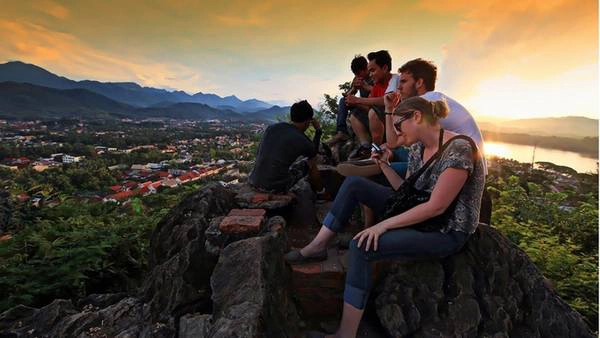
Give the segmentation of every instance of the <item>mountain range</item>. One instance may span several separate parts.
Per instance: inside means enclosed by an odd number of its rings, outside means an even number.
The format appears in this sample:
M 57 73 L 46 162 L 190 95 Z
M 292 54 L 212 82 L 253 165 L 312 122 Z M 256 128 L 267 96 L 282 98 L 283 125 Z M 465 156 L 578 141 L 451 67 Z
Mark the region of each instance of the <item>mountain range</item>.
M 223 97 L 213 94 L 199 92 L 191 95 L 182 91 L 172 91 L 142 86 L 132 82 L 103 82 L 88 80 L 76 81 L 52 73 L 38 66 L 17 61 L 0 64 L 0 118 L 17 119 L 40 119 L 70 117 L 93 119 L 130 117 L 142 119 L 152 117 L 204 120 L 210 119 L 275 121 L 280 117 L 289 114 L 289 106 L 283 107 L 255 99 L 241 100 L 234 95 Z M 544 136 L 557 136 L 577 138 L 598 137 L 598 120 L 582 117 L 571 116 L 556 118 L 542 118 L 496 121 L 479 121 L 480 129 L 490 132 L 503 133 L 519 133 Z
M 220 97 L 214 94 L 200 92 L 190 95 L 182 91 L 171 91 L 143 86 L 130 82 L 103 82 L 87 80 L 75 81 L 52 73 L 38 66 L 17 61 L 0 64 L 0 116 L 6 118 L 17 118 L 86 117 L 92 118 L 125 117 L 143 118 L 148 117 L 161 117 L 195 119 L 254 119 L 275 120 L 277 116 L 288 113 L 290 107 L 280 107 L 257 99 L 241 100 L 235 96 Z

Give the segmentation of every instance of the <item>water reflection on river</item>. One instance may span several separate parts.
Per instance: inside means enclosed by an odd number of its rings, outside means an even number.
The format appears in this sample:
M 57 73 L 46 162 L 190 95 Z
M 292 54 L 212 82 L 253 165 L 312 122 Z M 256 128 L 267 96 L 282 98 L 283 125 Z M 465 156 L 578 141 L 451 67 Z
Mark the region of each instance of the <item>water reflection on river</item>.
M 538 162 L 542 161 L 570 167 L 579 172 L 596 172 L 598 168 L 598 159 L 585 157 L 578 153 L 537 147 L 535 150 L 535 161 Z M 534 147 L 532 146 L 495 142 L 485 142 L 485 152 L 487 157 L 494 156 L 502 157 L 515 160 L 519 162 L 531 163 L 532 161 Z

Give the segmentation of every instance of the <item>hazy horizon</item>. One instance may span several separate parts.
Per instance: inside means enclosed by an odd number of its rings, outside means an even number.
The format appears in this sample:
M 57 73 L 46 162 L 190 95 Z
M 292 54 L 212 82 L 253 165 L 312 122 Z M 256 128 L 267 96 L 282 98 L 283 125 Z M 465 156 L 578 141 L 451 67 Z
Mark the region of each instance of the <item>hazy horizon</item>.
M 432 60 L 439 68 L 438 89 L 457 99 L 479 119 L 555 117 L 570 116 L 598 117 L 598 9 L 596 1 L 480 1 L 475 4 L 462 0 L 441 3 L 431 0 L 424 1 L 342 2 L 322 4 L 315 2 L 197 2 L 180 1 L 175 3 L 134 1 L 121 2 L 99 1 L 73 2 L 45 0 L 25 2 L 3 2 L 3 11 L 0 15 L 0 62 L 16 60 L 37 65 L 53 73 L 75 80 L 128 81 L 147 86 L 189 92 L 214 93 L 221 96 L 234 95 L 244 100 L 254 98 L 269 102 L 289 103 L 306 98 L 316 107 L 323 93 L 338 94 L 337 85 L 353 78 L 348 65 L 354 55 L 381 49 L 390 50 L 393 71 L 410 59 L 421 57 Z

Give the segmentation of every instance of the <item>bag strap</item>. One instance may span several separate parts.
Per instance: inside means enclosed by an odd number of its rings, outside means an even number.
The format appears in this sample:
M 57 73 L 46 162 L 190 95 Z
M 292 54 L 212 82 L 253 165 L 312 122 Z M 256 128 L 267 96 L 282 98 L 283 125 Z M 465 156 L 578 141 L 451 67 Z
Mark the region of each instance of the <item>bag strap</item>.
M 465 135 L 457 135 L 448 140 L 447 142 L 442 145 L 443 139 L 443 134 L 444 130 L 441 128 L 440 133 L 439 147 L 437 152 L 416 172 L 407 178 L 405 182 L 409 182 L 412 186 L 416 181 L 431 164 L 437 159 L 454 140 L 458 139 L 462 139 L 467 140 L 470 144 L 472 148 L 473 155 L 473 159 L 474 163 L 479 159 L 478 155 L 479 151 L 477 146 L 473 140 L 469 137 Z
M 444 148 L 443 143 L 443 137 L 444 129 L 442 128 L 440 129 L 439 138 L 439 144 L 438 149 L 435 154 L 433 154 L 430 158 L 417 172 L 413 173 L 410 177 L 406 179 L 406 182 L 411 182 L 411 186 L 421 175 L 433 162 L 435 160 L 440 156 L 442 148 L 443 149 Z

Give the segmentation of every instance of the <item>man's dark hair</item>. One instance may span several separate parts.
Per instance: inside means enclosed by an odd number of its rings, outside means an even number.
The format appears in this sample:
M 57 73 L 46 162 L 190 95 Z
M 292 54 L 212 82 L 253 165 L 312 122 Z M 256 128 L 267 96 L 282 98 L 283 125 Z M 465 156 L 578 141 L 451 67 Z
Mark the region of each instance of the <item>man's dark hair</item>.
M 351 69 L 354 74 L 357 74 L 359 71 L 367 69 L 368 62 L 367 59 L 363 56 L 359 54 L 355 56 L 351 63 Z
M 380 50 L 380 51 L 368 53 L 367 57 L 369 61 L 375 60 L 375 62 L 378 66 L 382 67 L 386 64 L 388 66 L 388 70 L 391 71 L 391 64 L 392 60 L 390 55 L 388 51 L 386 50 Z
M 411 73 L 416 82 L 419 79 L 423 79 L 424 84 L 427 91 L 431 91 L 435 90 L 435 86 L 437 74 L 437 67 L 430 61 L 418 58 L 405 63 L 399 70 L 400 73 Z
M 306 100 L 302 100 L 293 104 L 290 109 L 290 115 L 291 121 L 299 123 L 314 119 L 313 118 L 313 108 Z

